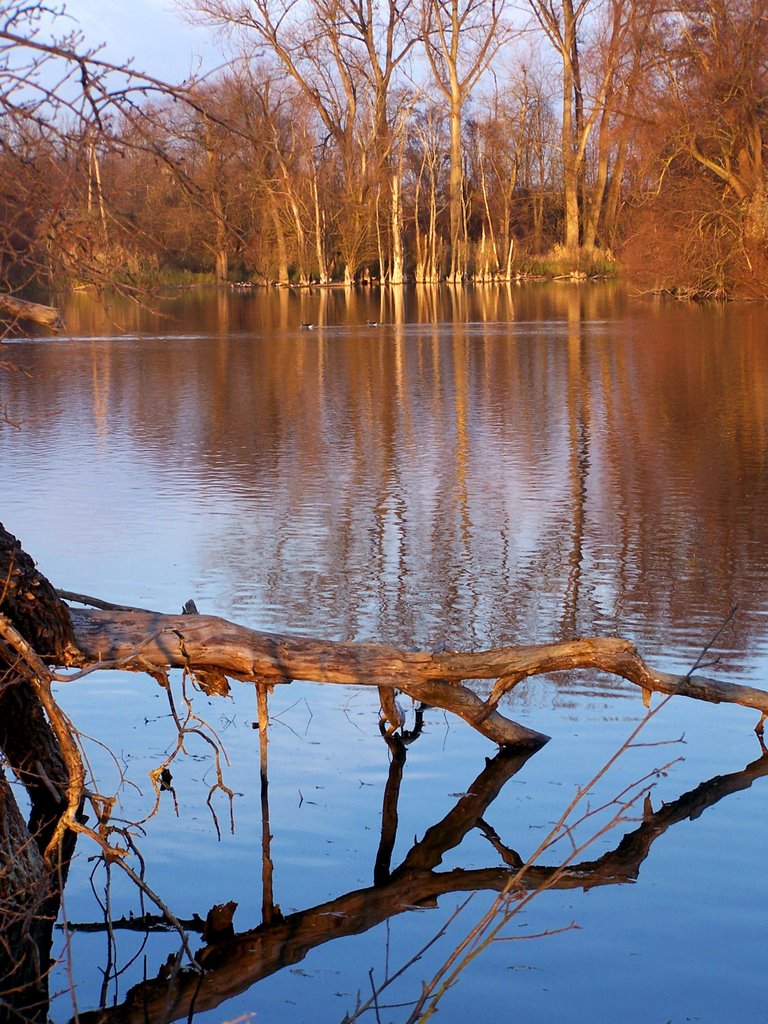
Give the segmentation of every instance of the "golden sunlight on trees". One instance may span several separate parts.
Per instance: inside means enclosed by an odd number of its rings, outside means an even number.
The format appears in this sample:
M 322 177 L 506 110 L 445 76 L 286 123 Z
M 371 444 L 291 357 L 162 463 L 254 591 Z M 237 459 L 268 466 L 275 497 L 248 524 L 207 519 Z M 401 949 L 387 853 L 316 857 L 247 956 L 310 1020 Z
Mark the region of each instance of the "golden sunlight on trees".
M 472 237 L 479 236 L 474 246 L 474 278 L 480 281 L 490 281 L 501 278 L 509 280 L 513 277 L 516 249 L 521 245 L 541 252 L 545 227 L 545 216 L 552 208 L 551 196 L 555 185 L 559 149 L 558 130 L 540 80 L 523 65 L 518 76 L 512 79 L 505 91 L 497 90 L 476 118 L 469 119 L 467 134 L 468 205 L 473 217 L 468 226 Z
M 448 200 L 450 240 L 450 258 L 449 281 L 460 282 L 466 276 L 467 266 L 466 242 L 467 238 L 464 190 L 463 113 L 469 95 L 509 34 L 503 27 L 504 0 L 450 0 L 449 5 L 436 0 L 422 0 L 422 29 L 426 56 L 435 82 L 448 105 L 450 132 Z
M 37 5 L 7 5 L 0 31 L 0 104 L 2 108 L 0 271 L 4 293 L 48 306 L 59 288 L 117 286 L 134 295 L 161 281 L 210 280 L 303 286 L 314 282 L 495 281 L 542 273 L 596 273 L 623 267 L 657 287 L 697 295 L 764 294 L 768 268 L 764 159 L 768 30 L 762 0 L 677 0 L 671 6 L 648 0 L 526 0 L 527 23 L 498 0 L 405 0 L 184 0 L 188 16 L 220 30 L 228 61 L 205 81 L 172 86 L 112 63 L 71 28 L 72 22 Z M 55 324 L 55 312 L 24 313 Z
M 220 0 L 194 0 L 194 7 L 204 19 L 228 31 L 241 64 L 274 66 L 296 87 L 299 99 L 310 107 L 317 121 L 305 171 L 311 178 L 313 204 L 319 206 L 318 178 L 331 175 L 325 186 L 334 193 L 333 216 L 337 252 L 347 284 L 366 263 L 378 261 L 381 271 L 396 283 L 402 281 L 403 271 L 399 238 L 402 228 L 398 214 L 400 189 L 396 152 L 400 118 L 397 98 L 392 97 L 393 76 L 416 42 L 410 29 L 411 2 L 375 4 L 370 0 L 318 0 L 309 6 L 260 0 L 246 4 Z M 315 209 L 314 225 L 319 279 L 329 275 L 322 236 L 329 210 L 325 203 L 323 211 Z M 381 220 L 380 210 L 391 206 L 391 216 Z M 389 244 L 385 246 L 382 235 L 390 232 Z M 294 229 L 300 223 L 293 207 Z M 279 162 L 284 155 L 277 149 Z
M 657 284 L 711 296 L 735 292 L 766 296 L 768 224 L 764 155 L 766 141 L 768 24 L 763 0 L 687 0 L 670 5 L 656 21 L 652 62 L 641 82 L 640 130 L 633 162 L 632 214 L 629 218 L 629 265 L 643 263 L 652 270 Z
M 19 310 L 17 292 L 32 296 L 84 284 L 98 288 L 117 285 L 127 294 L 137 294 L 140 276 L 157 260 L 157 240 L 145 234 L 134 210 L 141 197 L 119 191 L 128 174 L 117 172 L 117 163 L 132 162 L 134 174 L 142 163 L 176 173 L 178 166 L 164 146 L 162 134 L 154 116 L 158 97 L 194 102 L 185 86 L 172 87 L 129 66 L 119 66 L 88 45 L 61 7 L 54 10 L 38 1 L 29 4 L 16 1 L 4 6 L 0 23 L 0 181 L 2 185 L 0 228 L 0 292 L 16 296 L 17 305 L 4 298 L 1 305 L 6 316 L 55 326 L 55 318 L 36 307 Z
M 601 223 L 606 237 L 612 236 L 613 209 L 616 202 L 614 191 L 619 188 L 640 55 L 647 44 L 647 34 L 655 8 L 655 0 L 613 0 L 606 4 L 583 0 L 576 3 L 571 0 L 529 0 L 529 5 L 538 24 L 557 54 L 561 67 L 561 143 L 564 245 L 571 258 L 582 248 L 592 251 L 600 237 Z M 596 144 L 589 145 L 595 128 L 598 136 Z

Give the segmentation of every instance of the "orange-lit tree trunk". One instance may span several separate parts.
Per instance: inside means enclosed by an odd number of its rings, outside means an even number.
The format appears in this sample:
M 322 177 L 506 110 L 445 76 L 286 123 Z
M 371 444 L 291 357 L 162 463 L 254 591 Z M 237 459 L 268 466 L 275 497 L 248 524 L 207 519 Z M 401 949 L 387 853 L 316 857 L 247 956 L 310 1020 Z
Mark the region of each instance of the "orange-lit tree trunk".
M 448 197 L 450 244 L 450 267 L 447 278 L 455 283 L 461 281 L 467 271 L 467 240 L 466 236 L 462 132 L 464 107 L 479 79 L 500 47 L 509 36 L 502 26 L 503 0 L 422 0 L 422 32 L 426 53 L 435 83 L 447 103 L 448 111 L 450 147 Z
M 528 0 L 531 10 L 559 57 L 562 68 L 562 108 L 561 118 L 562 184 L 564 219 L 564 246 L 570 259 L 576 258 L 582 247 L 593 248 L 607 176 L 607 146 L 610 140 L 608 131 L 611 106 L 615 111 L 623 101 L 629 78 L 623 66 L 629 38 L 633 32 L 639 46 L 655 10 L 655 0 L 611 0 L 600 9 L 594 0 Z M 589 110 L 585 105 L 585 89 L 582 81 L 581 40 L 588 17 L 594 19 L 597 38 L 591 53 L 590 95 Z M 587 148 L 591 134 L 598 120 L 604 128 L 596 176 L 596 191 L 590 192 L 586 185 Z M 587 227 L 589 209 L 594 223 Z

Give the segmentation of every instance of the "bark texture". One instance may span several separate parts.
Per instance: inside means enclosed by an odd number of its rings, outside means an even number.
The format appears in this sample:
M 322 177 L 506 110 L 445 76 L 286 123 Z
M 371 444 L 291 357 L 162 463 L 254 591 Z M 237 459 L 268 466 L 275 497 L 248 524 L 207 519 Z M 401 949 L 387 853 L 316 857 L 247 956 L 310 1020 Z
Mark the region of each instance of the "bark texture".
M 28 321 L 57 330 L 64 326 L 58 310 L 53 307 L 20 299 L 7 294 L 0 294 L 0 313 L 8 314 L 15 319 Z
M 768 692 L 699 675 L 679 676 L 655 670 L 646 664 L 630 641 L 618 638 L 582 638 L 550 644 L 500 647 L 478 652 L 414 651 L 373 643 L 343 643 L 255 631 L 217 617 L 202 615 L 170 615 L 132 610 L 70 609 L 81 665 L 100 660 L 139 670 L 173 667 L 221 672 L 239 679 L 286 683 L 294 679 L 331 683 L 394 687 L 423 702 L 452 711 L 499 745 L 540 745 L 548 738 L 499 714 L 497 706 L 501 698 L 523 680 L 535 675 L 579 669 L 595 669 L 617 675 L 639 686 L 646 696 L 653 692 L 686 697 L 714 703 L 737 703 L 768 714 Z M 484 700 L 461 683 L 469 679 L 496 679 L 489 697 Z
M 6 615 L 15 628 L 44 660 L 61 663 L 68 645 L 72 642 L 72 629 L 67 607 L 60 599 L 50 582 L 37 569 L 31 557 L 23 550 L 19 541 L 0 524 L 0 612 Z
M 71 832 L 56 849 L 53 861 L 44 859 L 67 805 L 72 780 L 61 735 L 52 728 L 41 701 L 52 701 L 47 663 L 61 663 L 71 656 L 72 629 L 68 611 L 45 576 L 40 573 L 17 539 L 0 524 L 0 750 L 17 779 L 24 785 L 30 801 L 30 818 L 25 821 L 6 777 L 0 770 L 0 1004 L 26 1021 L 46 1021 L 48 1008 L 47 981 L 53 924 L 58 912 L 62 884 L 75 843 Z

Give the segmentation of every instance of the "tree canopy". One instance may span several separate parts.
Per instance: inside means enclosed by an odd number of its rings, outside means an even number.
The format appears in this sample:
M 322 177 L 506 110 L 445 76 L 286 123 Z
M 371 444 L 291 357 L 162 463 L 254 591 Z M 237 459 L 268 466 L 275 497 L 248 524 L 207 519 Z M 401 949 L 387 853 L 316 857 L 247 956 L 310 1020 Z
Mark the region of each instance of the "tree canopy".
M 522 10 L 485 0 L 439 5 L 423 0 L 398 4 L 376 0 L 185 0 L 188 15 L 220 29 L 227 60 L 221 70 L 202 81 L 165 84 L 90 47 L 60 9 L 52 13 L 41 3 L 8 5 L 0 29 L 0 105 L 2 109 L 0 273 L 4 292 L 28 298 L 74 284 L 117 285 L 130 292 L 161 278 L 183 281 L 195 275 L 260 284 L 370 281 L 505 280 L 559 266 L 564 272 L 600 270 L 615 260 L 656 287 L 703 295 L 764 294 L 767 232 L 764 156 L 766 126 L 768 30 L 761 0 L 681 0 L 661 6 L 654 0 L 529 0 Z

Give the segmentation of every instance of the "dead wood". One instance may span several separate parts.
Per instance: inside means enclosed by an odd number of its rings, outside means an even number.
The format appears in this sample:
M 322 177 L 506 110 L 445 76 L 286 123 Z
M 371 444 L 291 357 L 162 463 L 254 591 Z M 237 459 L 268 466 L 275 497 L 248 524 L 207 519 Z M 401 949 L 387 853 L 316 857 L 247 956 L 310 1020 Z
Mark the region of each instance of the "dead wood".
M 32 322 L 49 328 L 55 331 L 63 327 L 63 323 L 59 311 L 53 307 L 21 299 L 4 293 L 0 293 L 0 313 L 10 314 L 14 319 Z
M 119 661 L 123 667 L 142 671 L 172 667 L 206 672 L 217 671 L 242 680 L 282 683 L 299 680 L 333 683 L 396 687 L 415 699 L 456 713 L 488 738 L 502 746 L 540 747 L 549 737 L 505 718 L 460 682 L 467 676 L 462 667 L 445 674 L 441 665 L 451 668 L 449 660 L 437 662 L 432 659 L 447 657 L 426 651 L 412 652 L 377 644 L 338 643 L 296 636 L 261 633 L 217 617 L 201 615 L 169 615 L 153 612 L 70 609 L 79 655 L 71 663 L 83 666 L 100 661 Z M 140 647 L 141 654 L 133 659 L 131 655 Z M 484 677 L 477 671 L 473 678 Z
M 0 1002 L 24 1020 L 47 1020 L 47 981 L 52 931 L 74 844 L 74 833 L 68 832 L 69 821 L 79 810 L 82 793 L 82 766 L 74 737 L 51 692 L 52 675 L 48 664 L 63 662 L 73 636 L 66 607 L 16 539 L 0 523 L 0 751 L 29 796 L 29 821 L 25 821 L 5 774 L 0 774 Z
M 218 672 L 243 680 L 283 683 L 297 680 L 396 688 L 426 704 L 452 711 L 498 745 L 539 746 L 548 738 L 501 715 L 496 708 L 502 696 L 527 677 L 579 669 L 595 669 L 621 677 L 639 686 L 645 692 L 682 696 L 714 703 L 736 703 L 768 714 L 768 692 L 700 675 L 673 675 L 648 667 L 630 641 L 618 638 L 582 638 L 550 644 L 499 647 L 477 652 L 409 650 L 380 644 L 324 641 L 304 637 L 255 631 L 215 616 L 115 610 L 70 609 L 76 645 L 80 652 L 73 664 L 89 665 L 101 660 L 140 670 L 174 667 L 206 672 Z M 489 698 L 485 701 L 461 682 L 473 679 L 496 679 Z M 140 656 L 130 658 L 140 648 Z
M 47 985 L 43 976 L 47 962 L 41 967 L 42 951 L 51 948 L 39 939 L 46 926 L 46 909 L 51 890 L 51 882 L 40 852 L 17 805 L 12 789 L 0 766 L 0 1007 L 9 1002 L 25 1014 L 18 1019 L 36 1019 L 33 1008 L 38 1006 L 47 1007 Z
M 23 550 L 19 541 L 0 524 L 0 612 L 4 613 L 21 635 L 34 649 L 41 658 L 59 662 L 65 657 L 64 653 L 72 638 L 72 630 L 67 607 L 59 597 L 50 582 L 36 567 L 32 558 Z
M 0 524 L 0 748 L 15 774 L 24 785 L 31 800 L 30 832 L 41 851 L 51 853 L 63 836 L 62 815 L 68 810 L 73 816 L 81 803 L 83 770 L 74 736 L 52 695 L 50 663 L 63 663 L 69 656 L 73 634 L 67 607 L 16 538 Z

